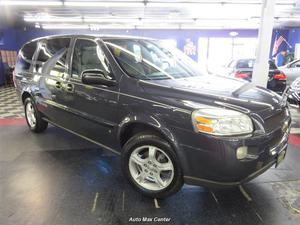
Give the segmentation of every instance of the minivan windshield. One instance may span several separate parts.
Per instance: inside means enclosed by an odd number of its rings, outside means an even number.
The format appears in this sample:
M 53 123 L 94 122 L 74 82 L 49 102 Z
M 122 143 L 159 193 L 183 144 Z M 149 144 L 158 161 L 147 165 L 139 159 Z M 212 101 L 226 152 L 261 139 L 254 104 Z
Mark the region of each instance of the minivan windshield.
M 125 72 L 129 75 L 139 79 L 147 80 L 170 79 L 185 78 L 199 76 L 206 74 L 205 70 L 201 69 L 199 65 L 179 50 L 163 44 L 158 41 L 138 39 L 108 39 L 110 40 L 105 40 L 105 42 L 118 63 Z

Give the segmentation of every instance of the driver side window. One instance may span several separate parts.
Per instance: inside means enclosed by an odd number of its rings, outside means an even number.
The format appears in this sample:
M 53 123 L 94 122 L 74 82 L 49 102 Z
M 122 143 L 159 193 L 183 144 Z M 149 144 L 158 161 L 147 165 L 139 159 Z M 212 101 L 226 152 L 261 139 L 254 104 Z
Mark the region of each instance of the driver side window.
M 77 39 L 75 45 L 73 54 L 72 67 L 72 77 L 75 78 L 80 78 L 83 71 L 88 70 L 99 70 L 103 71 L 108 74 L 110 71 L 109 64 L 107 59 L 104 53 L 100 47 L 94 41 L 82 39 Z

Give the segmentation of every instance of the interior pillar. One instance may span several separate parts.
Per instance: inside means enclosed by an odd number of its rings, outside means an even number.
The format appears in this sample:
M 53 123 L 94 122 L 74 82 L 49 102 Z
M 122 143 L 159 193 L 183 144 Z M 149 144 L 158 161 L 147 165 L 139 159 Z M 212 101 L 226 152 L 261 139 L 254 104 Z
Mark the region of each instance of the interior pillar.
M 268 62 L 269 58 L 269 54 L 271 46 L 272 34 L 274 22 L 275 0 L 263 0 L 261 18 L 258 39 L 258 44 L 256 52 L 256 59 L 253 70 L 252 81 L 255 85 L 266 87 L 267 86 L 269 66 Z

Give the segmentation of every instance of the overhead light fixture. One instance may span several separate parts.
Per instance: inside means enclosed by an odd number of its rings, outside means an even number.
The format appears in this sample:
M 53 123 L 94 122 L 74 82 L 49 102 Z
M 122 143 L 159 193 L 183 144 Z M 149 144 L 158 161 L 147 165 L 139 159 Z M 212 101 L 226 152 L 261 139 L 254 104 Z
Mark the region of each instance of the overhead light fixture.
M 109 23 L 107 22 L 116 23 L 140 23 L 140 19 L 138 18 L 130 18 L 108 17 L 84 17 L 84 22 L 88 22 L 101 23 Z
M 282 22 L 289 22 L 296 21 L 300 21 L 300 17 L 279 17 L 277 20 L 277 21 Z
M 190 18 L 184 19 L 185 18 L 180 19 L 179 17 L 179 19 L 173 18 L 175 19 L 165 18 L 142 18 L 142 21 L 146 23 L 161 23 L 163 21 L 165 23 L 190 23 L 195 22 L 195 19 Z
M 231 31 L 230 33 L 229 31 L 229 34 L 231 37 L 235 37 L 239 35 L 239 33 L 235 31 Z
M 42 27 L 44 29 L 72 29 L 76 30 L 81 29 L 89 29 L 89 26 L 84 24 L 82 25 L 66 24 L 43 24 Z
M 213 7 L 218 5 L 222 5 L 221 2 L 213 2 L 209 3 L 199 2 L 188 2 L 184 1 L 178 2 L 164 2 L 162 1 L 158 2 L 154 2 L 150 1 L 152 2 L 148 2 L 146 6 L 149 7 L 157 7 L 162 8 L 160 7 L 167 8 L 182 8 L 196 7 L 200 7 L 204 5 L 209 5 Z
M 94 31 L 103 30 L 112 30 L 116 29 L 121 30 L 126 30 L 135 29 L 135 26 L 133 25 L 113 25 L 115 24 L 109 25 L 97 25 L 91 24 L 90 26 L 90 30 Z
M 160 18 L 139 18 L 113 17 L 84 17 L 84 22 L 104 23 L 110 22 L 119 23 L 133 23 L 137 24 L 146 23 L 160 23 L 163 21 L 167 23 L 190 23 L 195 21 L 195 19 L 191 18 L 184 19 Z
M 179 29 L 180 27 L 179 25 L 169 24 L 144 24 L 145 25 L 137 26 L 136 25 L 136 29 L 156 29 L 160 30 L 162 29 L 166 30 L 171 29 Z
M 64 5 L 66 6 L 79 7 L 129 7 L 127 8 L 134 7 L 144 7 L 144 3 L 142 2 L 124 1 L 114 2 L 92 1 L 64 1 Z
M 11 6 L 59 6 L 63 5 L 62 1 L 40 1 L 42 0 L 36 1 L 31 1 L 23 0 L 25 1 L 7 0 L 2 0 L 1 2 L 0 0 L 0 5 Z
M 36 15 L 38 16 L 24 16 L 24 21 L 29 22 L 82 22 L 82 18 L 80 17 L 59 17 L 47 16 L 42 16 Z

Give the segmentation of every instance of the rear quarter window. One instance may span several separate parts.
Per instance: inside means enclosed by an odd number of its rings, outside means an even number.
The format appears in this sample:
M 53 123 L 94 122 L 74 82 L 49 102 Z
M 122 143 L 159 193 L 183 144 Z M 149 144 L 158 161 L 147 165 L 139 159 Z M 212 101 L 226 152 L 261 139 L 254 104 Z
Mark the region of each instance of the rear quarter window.
M 37 47 L 37 42 L 35 41 L 33 42 L 32 42 L 25 44 L 21 50 L 20 50 L 17 58 L 16 69 L 20 72 L 25 72 L 30 70 L 31 66 L 33 63 L 32 59 Z
M 48 74 L 53 76 L 57 76 L 61 77 L 64 73 L 67 68 L 66 63 L 67 50 L 68 50 L 70 43 L 70 38 L 56 38 L 52 39 L 48 39 L 39 41 L 38 45 L 39 51 L 33 72 L 42 73 Z

